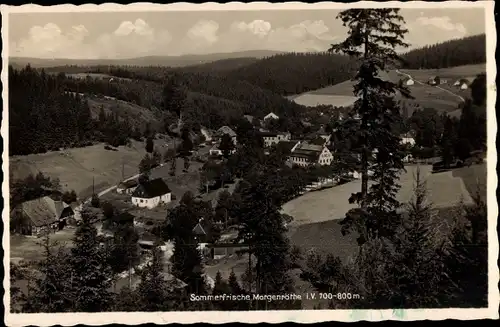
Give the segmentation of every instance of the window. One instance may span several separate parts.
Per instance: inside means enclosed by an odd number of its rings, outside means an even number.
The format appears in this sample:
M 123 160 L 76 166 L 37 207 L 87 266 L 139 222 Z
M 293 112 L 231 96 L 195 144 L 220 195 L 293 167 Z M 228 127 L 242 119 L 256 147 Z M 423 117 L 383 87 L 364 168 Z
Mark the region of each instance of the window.
M 140 202 L 143 203 L 144 202 L 143 199 L 140 199 Z

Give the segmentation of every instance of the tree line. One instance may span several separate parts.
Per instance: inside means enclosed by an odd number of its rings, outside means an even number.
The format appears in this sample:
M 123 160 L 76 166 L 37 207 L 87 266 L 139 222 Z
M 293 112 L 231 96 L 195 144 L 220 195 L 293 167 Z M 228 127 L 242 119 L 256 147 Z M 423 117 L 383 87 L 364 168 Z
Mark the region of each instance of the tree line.
M 63 75 L 53 75 L 33 69 L 29 65 L 19 71 L 9 66 L 9 131 L 10 135 L 9 150 L 10 155 L 24 155 L 34 153 L 42 153 L 63 148 L 78 147 L 91 145 L 96 142 L 106 142 L 114 146 L 124 145 L 132 134 L 131 122 L 127 118 L 119 117 L 117 113 L 106 113 L 102 107 L 98 119 L 93 117 L 88 103 L 85 98 L 78 93 L 78 88 L 72 92 L 65 87 L 69 80 Z
M 482 64 L 486 62 L 486 34 L 481 34 L 457 39 L 422 47 L 408 52 L 403 55 L 404 61 L 404 68 L 413 69 L 436 69 L 475 64 Z

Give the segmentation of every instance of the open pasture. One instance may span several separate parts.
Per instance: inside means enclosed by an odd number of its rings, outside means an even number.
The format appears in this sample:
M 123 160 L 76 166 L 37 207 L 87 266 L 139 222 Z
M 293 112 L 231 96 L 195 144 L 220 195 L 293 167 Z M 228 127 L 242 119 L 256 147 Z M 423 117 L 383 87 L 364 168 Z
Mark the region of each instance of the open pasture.
M 477 64 L 475 65 L 467 65 L 454 67 L 450 68 L 436 69 L 401 69 L 400 71 L 407 74 L 411 75 L 415 79 L 419 81 L 426 82 L 430 77 L 434 76 L 438 76 L 441 78 L 451 79 L 449 83 L 453 84 L 457 79 L 462 78 L 474 77 L 482 73 L 486 72 L 486 64 Z
M 131 141 L 131 146 L 119 146 L 117 152 L 104 149 L 104 144 L 98 144 L 86 147 L 68 149 L 61 151 L 56 151 L 40 154 L 34 154 L 23 156 L 14 156 L 9 159 L 9 170 L 14 178 L 24 178 L 30 174 L 36 175 L 39 171 L 50 177 L 59 179 L 63 190 L 74 190 L 81 199 L 92 196 L 92 179 L 94 178 L 96 190 L 100 190 L 116 184 L 122 180 L 122 164 L 125 177 L 137 175 L 139 163 L 146 153 L 144 142 Z M 155 145 L 163 153 L 165 140 L 155 140 Z

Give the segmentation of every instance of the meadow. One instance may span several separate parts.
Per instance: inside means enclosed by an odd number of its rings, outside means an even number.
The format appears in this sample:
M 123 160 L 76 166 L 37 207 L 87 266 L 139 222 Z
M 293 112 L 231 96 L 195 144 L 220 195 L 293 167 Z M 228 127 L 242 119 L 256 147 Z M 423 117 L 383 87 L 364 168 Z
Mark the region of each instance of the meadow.
M 293 216 L 294 220 L 290 225 L 289 236 L 292 244 L 298 246 L 305 252 L 315 249 L 321 252 L 330 253 L 340 257 L 344 261 L 356 254 L 357 245 L 356 240 L 357 234 L 342 235 L 340 222 L 347 211 L 356 206 L 348 203 L 348 199 L 351 193 L 360 190 L 360 181 L 356 180 L 347 184 L 320 191 L 308 193 L 287 203 L 283 207 L 283 212 Z M 462 201 L 466 205 L 472 203 L 471 194 L 476 192 L 479 186 L 480 193 L 484 198 L 486 194 L 486 164 L 480 164 L 441 173 L 431 174 L 431 166 L 420 166 L 421 173 L 427 185 L 428 199 L 436 210 L 439 217 L 451 218 L 450 210 Z M 404 204 L 412 200 L 413 195 L 415 166 L 406 166 L 406 172 L 402 174 L 400 180 L 401 188 L 397 196 L 399 201 Z M 445 218 L 441 223 L 445 229 L 449 222 Z
M 69 149 L 38 154 L 32 154 L 24 156 L 12 156 L 9 160 L 9 170 L 11 177 L 17 179 L 24 178 L 30 174 L 36 174 L 40 172 L 51 178 L 59 178 L 62 190 L 75 190 L 79 198 L 83 199 L 92 195 L 92 181 L 94 177 L 95 189 L 100 190 L 115 185 L 122 180 L 122 164 L 125 177 L 129 177 L 138 174 L 138 165 L 146 153 L 145 142 L 131 141 L 130 146 L 119 146 L 116 151 L 106 150 L 102 143 L 86 147 Z M 158 138 L 154 145 L 163 151 L 166 141 Z

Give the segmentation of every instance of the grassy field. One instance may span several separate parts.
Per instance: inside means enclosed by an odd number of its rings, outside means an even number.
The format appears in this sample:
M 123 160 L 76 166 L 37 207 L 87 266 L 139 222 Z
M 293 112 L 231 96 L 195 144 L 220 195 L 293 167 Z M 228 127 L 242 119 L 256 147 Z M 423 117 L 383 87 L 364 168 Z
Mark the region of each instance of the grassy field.
M 103 143 L 83 148 L 76 148 L 39 154 L 11 157 L 9 161 L 9 170 L 13 178 L 23 178 L 30 174 L 42 173 L 52 178 L 58 178 L 64 190 L 74 190 L 81 199 L 92 195 L 92 179 L 95 178 L 96 191 L 116 184 L 122 180 L 122 163 L 126 177 L 132 176 L 138 173 L 138 164 L 145 154 L 145 146 L 143 142 L 132 141 L 130 146 L 120 146 L 117 151 L 105 150 Z M 165 140 L 155 140 L 155 145 L 161 152 L 165 152 Z
M 454 83 L 457 79 L 462 78 L 466 78 L 470 77 L 474 78 L 478 74 L 486 72 L 486 64 L 478 64 L 474 65 L 470 65 L 460 66 L 450 68 L 438 69 L 425 69 L 417 70 L 403 69 L 399 71 L 409 74 L 414 78 L 419 81 L 426 82 L 430 77 L 434 76 L 438 76 L 441 78 L 452 79 L 448 82 Z
M 353 182 L 321 191 L 308 193 L 283 205 L 284 212 L 293 216 L 294 220 L 290 226 L 289 234 L 292 244 L 299 246 L 305 252 L 314 248 L 321 252 L 333 253 L 345 261 L 357 252 L 356 234 L 342 235 L 340 221 L 348 210 L 355 206 L 348 203 L 348 198 L 352 192 L 359 191 L 360 187 L 360 181 Z M 486 173 L 485 165 L 478 165 L 447 172 L 432 174 L 429 166 L 421 166 L 421 173 L 427 183 L 428 196 L 432 204 L 438 211 L 440 217 L 449 217 L 452 215 L 446 213 L 462 199 L 466 205 L 472 203 L 470 192 L 476 190 L 476 179 L 483 185 L 481 192 L 485 192 Z M 414 183 L 413 177 L 416 170 L 416 166 L 407 166 L 407 172 L 402 174 L 400 182 L 402 187 L 398 194 L 398 199 L 403 203 L 407 203 L 412 199 Z
M 452 86 L 448 85 L 441 86 L 443 89 L 417 83 L 413 85 L 408 86 L 415 100 L 404 99 L 400 94 L 396 95 L 396 100 L 400 100 L 407 106 L 410 116 L 415 109 L 429 107 L 434 108 L 440 112 L 451 112 L 456 111 L 463 98 L 470 96 L 470 90 L 459 90 Z M 341 83 L 305 93 L 296 95 L 290 96 L 288 98 L 302 105 L 311 106 L 321 104 L 339 106 L 351 105 L 353 101 L 353 91 L 354 81 L 348 80 Z M 461 76 L 466 73 L 475 76 L 481 69 L 485 65 L 470 65 L 442 70 L 442 76 L 452 79 L 453 76 Z M 426 82 L 430 76 L 436 75 L 433 70 L 402 70 L 402 72 L 409 74 L 419 81 Z M 390 71 L 381 77 L 396 83 L 405 76 L 394 71 Z

